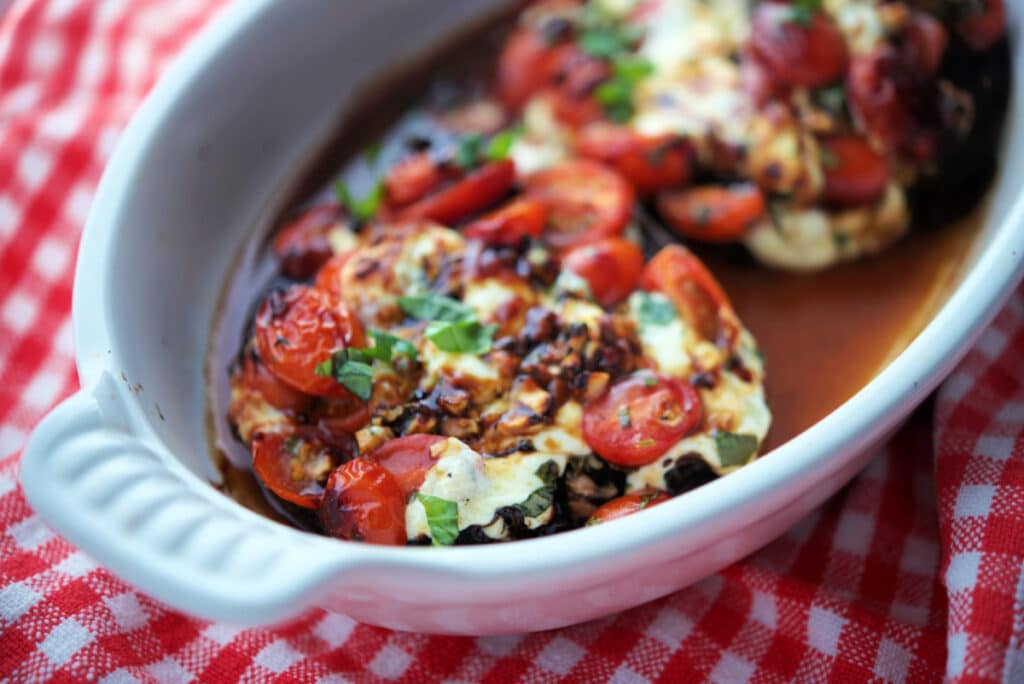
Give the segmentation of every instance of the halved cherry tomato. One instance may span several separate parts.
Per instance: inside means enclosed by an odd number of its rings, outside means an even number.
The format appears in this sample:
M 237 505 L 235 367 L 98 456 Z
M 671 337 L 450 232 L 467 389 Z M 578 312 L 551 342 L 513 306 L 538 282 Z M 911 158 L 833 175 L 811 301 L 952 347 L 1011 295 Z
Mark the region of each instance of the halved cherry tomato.
M 586 525 L 590 526 L 629 516 L 639 511 L 666 502 L 672 498 L 663 491 L 651 489 L 645 489 L 618 497 L 600 506 L 587 521 Z
M 645 290 L 660 292 L 672 301 L 680 315 L 706 339 L 718 343 L 731 343 L 739 331 L 739 321 L 724 291 L 704 265 L 692 252 L 680 245 L 669 245 L 660 250 L 647 264 L 641 276 L 641 285 Z
M 406 498 L 421 486 L 427 472 L 436 462 L 430 450 L 433 445 L 447 438 L 438 435 L 424 434 L 414 434 L 390 440 L 370 453 L 367 458 L 379 464 L 391 473 Z
M 685 185 L 692 179 L 694 151 L 685 139 L 670 135 L 645 136 L 628 127 L 605 122 L 597 122 L 583 127 L 578 133 L 575 140 L 576 151 L 584 157 L 605 163 L 619 172 L 631 183 L 638 194 L 647 194 L 663 189 Z
M 329 358 L 334 351 L 351 347 L 365 347 L 365 336 L 359 320 L 337 296 L 325 291 L 304 286 L 293 286 L 287 290 L 272 292 L 258 311 L 255 321 L 257 348 L 262 358 L 273 373 L 284 382 L 308 394 L 331 397 L 349 396 L 348 391 L 331 377 L 322 377 L 315 374 L 316 366 Z
M 341 294 L 341 285 L 340 276 L 342 269 L 354 252 L 350 251 L 332 256 L 318 271 L 314 283 L 315 287 L 322 290 L 338 296 Z
M 548 225 L 543 238 L 552 246 L 561 249 L 588 243 L 600 238 L 616 235 L 623 231 L 630 217 L 634 195 L 630 184 L 618 173 L 598 163 L 587 160 L 573 160 L 532 174 L 525 179 L 525 197 L 542 202 L 548 210 Z
M 260 481 L 278 497 L 303 508 L 314 509 L 319 505 L 324 490 L 323 485 L 329 475 L 341 462 L 341 454 L 319 441 L 306 438 L 296 433 L 284 434 L 275 432 L 257 433 L 252 444 L 253 468 Z
M 974 7 L 977 3 L 963 3 L 967 8 L 964 15 L 959 18 L 956 23 L 956 30 L 970 47 L 976 50 L 984 50 L 989 48 L 1001 39 L 1006 31 L 1006 9 L 1003 0 L 981 0 L 981 7 Z
M 767 68 L 775 80 L 794 87 L 819 87 L 839 80 L 845 74 L 848 62 L 848 54 L 843 34 L 823 10 L 811 10 L 807 22 L 801 19 L 797 8 L 788 3 L 772 2 L 760 2 L 753 11 L 750 44 L 753 56 Z
M 385 194 L 388 206 L 395 209 L 403 207 L 422 198 L 441 184 L 445 178 L 441 170 L 429 152 L 420 152 L 400 160 L 389 169 L 384 180 Z
M 574 45 L 561 46 L 556 56 L 557 70 L 554 78 L 555 84 L 547 90 L 555 117 L 570 127 L 577 127 L 601 120 L 605 115 L 604 109 L 595 97 L 595 88 L 611 76 L 611 69 L 605 61 L 598 59 L 587 54 Z
M 400 212 L 398 218 L 402 221 L 424 219 L 429 219 L 445 225 L 451 225 L 497 202 L 508 192 L 515 179 L 515 165 L 511 160 L 505 159 L 485 164 L 454 184 L 429 195 L 409 206 Z
M 463 231 L 464 237 L 479 240 L 490 246 L 516 246 L 526 237 L 539 237 L 543 231 L 547 218 L 547 210 L 544 204 L 536 200 L 524 199 L 516 199 L 492 212 L 471 222 Z
M 336 468 L 328 479 L 319 508 L 319 517 L 324 530 L 328 535 L 344 539 L 389 545 L 402 545 L 406 544 L 405 515 L 406 501 L 395 479 L 387 469 L 375 462 L 362 458 L 357 458 Z
M 839 207 L 850 207 L 861 206 L 873 203 L 883 194 L 889 181 L 889 169 L 887 160 L 870 146 L 864 138 L 850 135 L 827 138 L 820 143 L 823 150 L 825 185 L 823 193 L 823 201 L 830 206 Z
M 339 204 L 332 203 L 313 207 L 303 212 L 282 229 L 275 238 L 273 244 L 274 251 L 281 265 L 281 272 L 292 279 L 302 280 L 311 277 L 333 254 L 327 233 L 344 219 L 344 211 Z
M 523 27 L 514 31 L 505 42 L 498 59 L 495 89 L 496 94 L 503 104 L 511 109 L 517 109 L 524 105 L 528 99 L 551 83 L 560 66 L 561 56 L 559 52 L 560 45 L 551 43 L 538 29 Z
M 730 186 L 714 185 L 704 185 L 660 194 L 657 198 L 657 207 L 660 214 L 669 225 L 682 235 L 697 240 L 716 242 L 730 242 L 742 239 L 750 226 L 765 214 L 765 199 L 759 188 L 751 183 Z
M 582 425 L 584 438 L 589 446 L 606 461 L 619 466 L 632 467 L 646 465 L 656 460 L 697 425 L 703 412 L 699 394 L 690 384 L 675 378 L 656 375 L 647 371 L 641 371 L 616 381 L 604 394 L 585 405 Z
M 644 267 L 643 251 L 634 243 L 621 237 L 609 237 L 575 247 L 569 250 L 563 258 L 563 265 L 586 280 L 591 292 L 600 304 L 607 309 L 621 301 L 633 291 Z
M 369 422 L 370 413 L 366 402 L 353 395 L 339 397 L 321 398 L 316 407 L 316 425 L 319 432 L 327 437 L 329 441 L 342 435 L 349 435 L 364 427 Z
M 240 368 L 236 371 L 240 376 L 237 381 L 238 385 L 259 395 L 269 404 L 278 409 L 294 414 L 302 413 L 308 409 L 311 402 L 311 398 L 280 380 L 276 375 L 272 373 L 263 361 L 248 353 L 244 353 Z

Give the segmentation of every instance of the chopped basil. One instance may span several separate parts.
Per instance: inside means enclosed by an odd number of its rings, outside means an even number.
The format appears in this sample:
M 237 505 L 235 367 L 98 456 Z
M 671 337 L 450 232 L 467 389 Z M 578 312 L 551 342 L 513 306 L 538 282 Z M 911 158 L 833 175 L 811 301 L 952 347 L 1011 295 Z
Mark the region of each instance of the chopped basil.
M 647 293 L 639 293 L 640 300 L 636 310 L 637 318 L 642 325 L 667 325 L 677 318 L 677 314 L 674 305 L 667 299 Z
M 658 379 L 653 375 L 644 375 L 643 382 L 644 386 L 649 388 L 658 385 Z
M 466 170 L 476 167 L 479 162 L 483 140 L 479 134 L 471 134 L 464 137 L 460 140 L 453 156 L 454 163 Z
M 378 179 L 368 193 L 360 198 L 355 198 L 351 193 L 347 185 L 342 179 L 335 184 L 335 194 L 343 205 L 356 220 L 361 222 L 373 217 L 379 208 L 384 196 L 384 184 L 383 179 Z
M 728 432 L 715 432 L 714 437 L 717 448 L 720 462 L 723 467 L 741 465 L 747 462 L 757 451 L 759 445 L 758 440 L 755 436 L 747 434 L 740 434 Z
M 508 157 L 512 146 L 516 140 L 522 133 L 521 127 L 513 127 L 500 132 L 493 136 L 487 144 L 484 155 L 488 160 L 495 161 L 504 159 Z
M 473 309 L 458 301 L 448 297 L 437 295 L 418 295 L 414 296 L 402 296 L 398 298 L 399 307 L 406 315 L 419 320 L 434 321 L 467 322 L 476 320 L 476 315 Z
M 535 474 L 545 485 L 553 487 L 558 477 L 558 467 L 554 460 L 547 460 L 536 469 Z
M 331 377 L 356 396 L 365 401 L 369 399 L 372 393 L 372 380 L 373 374 L 371 366 L 362 361 L 354 360 L 350 357 L 352 352 L 360 352 L 364 350 L 342 350 L 334 353 L 332 357 L 318 364 L 315 369 L 316 376 Z
M 415 361 L 417 357 L 416 347 L 409 341 L 379 330 L 370 330 L 369 334 L 374 342 L 373 347 L 363 350 L 369 355 L 386 363 L 390 363 L 394 355 L 403 355 Z
M 454 543 L 458 535 L 458 506 L 456 502 L 417 492 L 416 498 L 422 505 L 425 511 L 428 525 L 430 530 L 433 546 L 448 546 Z
M 612 66 L 613 75 L 634 84 L 651 75 L 654 71 L 654 67 L 650 61 L 642 57 L 632 56 L 620 56 L 613 61 Z
M 802 26 L 809 26 L 815 13 L 821 6 L 823 0 L 793 0 L 791 6 L 791 21 Z
M 536 469 L 535 474 L 544 484 L 535 490 L 522 502 L 514 506 L 522 512 L 524 518 L 537 518 L 554 505 L 555 487 L 558 476 L 558 465 L 552 460 L 548 460 Z
M 424 335 L 443 351 L 457 353 L 483 354 L 490 351 L 494 335 L 498 326 L 482 324 L 476 321 L 432 321 L 427 326 Z
M 619 425 L 624 428 L 631 426 L 631 418 L 629 409 L 628 405 L 624 405 L 619 408 L 618 415 Z

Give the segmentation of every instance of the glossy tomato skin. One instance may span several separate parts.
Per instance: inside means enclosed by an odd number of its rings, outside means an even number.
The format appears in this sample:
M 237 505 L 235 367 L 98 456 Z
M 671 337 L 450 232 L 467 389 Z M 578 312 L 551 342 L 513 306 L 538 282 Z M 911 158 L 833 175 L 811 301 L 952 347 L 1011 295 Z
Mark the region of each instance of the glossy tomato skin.
M 587 521 L 586 525 L 590 526 L 629 516 L 639 511 L 665 502 L 671 499 L 668 494 L 660 490 L 646 489 L 621 496 L 602 505 L 595 511 Z
M 692 431 L 701 420 L 702 404 L 698 393 L 690 384 L 675 378 L 644 371 L 632 374 L 617 381 L 602 395 L 586 404 L 582 423 L 584 438 L 590 447 L 609 463 L 626 467 L 642 466 L 657 460 L 672 446 Z
M 304 211 L 280 231 L 273 241 L 273 249 L 280 263 L 281 272 L 288 277 L 297 280 L 304 280 L 311 277 L 333 254 L 328 237 L 329 231 L 344 220 L 344 210 L 336 202 L 312 207 Z
M 524 238 L 536 238 L 542 234 L 547 218 L 547 210 L 544 204 L 536 200 L 524 199 L 516 199 L 467 225 L 463 230 L 463 235 L 467 238 L 481 241 L 488 246 L 507 247 L 514 247 L 520 244 Z
M 872 148 L 865 139 L 857 136 L 837 136 L 821 141 L 821 145 L 827 160 L 824 164 L 825 184 L 822 200 L 829 206 L 841 208 L 855 207 L 871 204 L 878 200 L 885 191 L 889 180 L 889 169 L 887 159 Z
M 341 292 L 341 272 L 347 262 L 354 253 L 350 251 L 334 255 L 325 263 L 320 268 L 313 283 L 316 288 L 329 293 L 340 298 Z
M 310 510 L 319 507 L 323 490 L 323 484 L 329 473 L 342 461 L 343 455 L 320 440 L 296 430 L 288 433 L 266 432 L 255 435 L 252 446 L 254 472 L 264 486 L 281 499 Z
M 296 285 L 287 290 L 271 292 L 260 308 L 255 319 L 257 349 L 262 359 L 278 378 L 292 387 L 308 394 L 329 397 L 343 397 L 350 396 L 347 390 L 332 378 L 318 376 L 315 372 L 316 366 L 329 358 L 334 351 L 352 347 L 360 348 L 366 346 L 365 336 L 361 325 L 355 315 L 336 295 L 311 287 Z
M 273 407 L 292 415 L 302 414 L 308 411 L 312 403 L 312 398 L 280 380 L 257 355 L 247 352 L 243 353 L 240 364 L 235 372 L 239 374 L 236 381 L 240 387 L 257 394 L 265 401 Z
M 646 265 L 641 276 L 641 287 L 646 290 L 663 294 L 675 305 L 677 312 L 707 340 L 720 344 L 731 344 L 739 333 L 740 325 L 733 308 L 724 291 L 704 265 L 692 252 L 680 245 L 669 245 L 660 250 Z
M 631 186 L 620 174 L 605 166 L 589 160 L 573 160 L 532 174 L 524 180 L 525 197 L 541 202 L 547 208 L 548 218 L 544 240 L 554 248 L 561 250 L 619 234 L 624 230 L 630 218 L 634 196 Z
M 515 180 L 515 164 L 510 158 L 497 161 L 489 162 L 470 172 L 462 179 L 449 186 L 444 187 L 412 204 L 400 212 L 398 218 L 403 221 L 413 221 L 427 219 L 450 226 L 494 204 L 506 195 Z
M 824 11 L 814 9 L 806 23 L 797 19 L 792 4 L 779 2 L 762 2 L 753 10 L 750 45 L 753 56 L 768 70 L 775 81 L 794 87 L 820 87 L 840 80 L 846 72 L 849 59 L 844 38 L 839 29 Z
M 420 199 L 439 186 L 444 180 L 444 174 L 429 152 L 419 152 L 397 162 L 388 170 L 384 182 L 386 204 L 393 209 L 404 207 Z
M 559 48 L 556 58 L 558 67 L 555 76 L 556 85 L 552 85 L 546 91 L 550 99 L 555 116 L 563 123 L 574 128 L 604 119 L 604 110 L 595 97 L 595 88 L 611 76 L 611 70 L 606 62 L 586 54 L 573 45 L 567 45 Z
M 445 441 L 445 437 L 429 434 L 414 434 L 390 440 L 371 452 L 366 458 L 379 464 L 391 473 L 406 499 L 421 486 L 428 470 L 437 462 L 431 452 L 431 447 L 437 443 Z
M 539 30 L 533 27 L 520 27 L 512 33 L 506 41 L 499 55 L 496 75 L 495 90 L 498 99 L 507 107 L 514 110 L 523 106 L 529 98 L 548 86 L 554 79 L 560 67 L 561 55 L 559 49 L 562 45 L 554 44 Z
M 981 6 L 980 11 L 968 11 L 957 20 L 955 29 L 969 46 L 976 50 L 984 50 L 990 48 L 1002 38 L 1006 32 L 1007 15 L 1004 0 L 981 0 Z
M 563 266 L 586 280 L 594 297 L 604 308 L 609 309 L 624 299 L 635 289 L 644 265 L 642 250 L 635 243 L 620 237 L 609 237 L 575 247 L 567 251 L 563 258 Z
M 605 122 L 596 122 L 580 129 L 575 139 L 575 149 L 582 157 L 604 163 L 616 170 L 631 183 L 637 194 L 645 195 L 664 189 L 687 185 L 692 179 L 695 154 L 689 143 L 682 139 L 671 135 L 645 136 L 627 127 Z
M 387 545 L 402 545 L 406 544 L 405 515 L 405 499 L 394 477 L 382 465 L 363 458 L 357 458 L 342 465 L 333 471 L 327 482 L 318 511 L 321 524 L 326 534 L 338 538 Z
M 659 213 L 670 226 L 683 236 L 697 240 L 716 242 L 730 242 L 740 240 L 745 236 L 749 228 L 765 214 L 766 203 L 761 190 L 754 184 L 740 184 L 732 186 L 704 185 L 664 193 L 658 196 L 656 202 Z

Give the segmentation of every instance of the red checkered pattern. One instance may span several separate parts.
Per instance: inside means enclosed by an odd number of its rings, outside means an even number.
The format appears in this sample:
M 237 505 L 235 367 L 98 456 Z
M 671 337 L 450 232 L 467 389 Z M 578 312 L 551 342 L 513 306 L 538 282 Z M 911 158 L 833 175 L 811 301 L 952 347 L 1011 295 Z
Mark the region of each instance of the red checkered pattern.
M 194 620 L 168 610 L 120 582 L 46 528 L 26 504 L 17 482 L 17 450 L 43 413 L 76 388 L 69 320 L 71 277 L 76 243 L 96 182 L 119 131 L 167 61 L 224 3 L 207 0 L 16 0 L 0 22 L 0 381 L 0 459 L 0 681 L 132 682 L 227 681 L 546 682 L 833 682 L 1024 681 L 1024 311 L 1022 289 L 933 401 L 920 411 L 852 484 L 780 539 L 755 555 L 669 598 L 599 621 L 555 632 L 477 639 L 404 634 L 367 626 L 318 610 L 275 630 L 244 630 Z

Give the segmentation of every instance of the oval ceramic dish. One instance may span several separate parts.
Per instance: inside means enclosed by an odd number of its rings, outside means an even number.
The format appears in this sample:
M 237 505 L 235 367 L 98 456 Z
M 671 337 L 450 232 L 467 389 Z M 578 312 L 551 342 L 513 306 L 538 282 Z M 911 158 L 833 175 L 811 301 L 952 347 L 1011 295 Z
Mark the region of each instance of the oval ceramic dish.
M 314 155 L 359 83 L 501 4 L 466 0 L 428 4 L 412 0 L 285 3 L 253 0 L 233 5 L 209 27 L 167 73 L 127 129 L 102 180 L 81 245 L 75 282 L 73 317 L 81 391 L 54 410 L 36 429 L 24 454 L 23 479 L 29 501 L 53 528 L 123 578 L 176 608 L 207 618 L 251 625 L 283 620 L 314 604 L 387 627 L 432 632 L 483 634 L 549 629 L 598 617 L 674 592 L 766 544 L 827 498 L 865 466 L 874 448 L 949 373 L 1019 280 L 1024 262 L 1024 127 L 1020 123 L 1024 92 L 1024 53 L 1020 39 L 1024 2 L 1012 2 L 1015 86 L 992 208 L 962 282 L 924 331 L 874 380 L 824 420 L 744 469 L 637 516 L 552 537 L 482 547 L 396 548 L 344 542 L 310 534 L 261 518 L 211 487 L 220 475 L 209 459 L 204 364 L 221 289 L 253 227 L 268 227 L 304 163 Z

